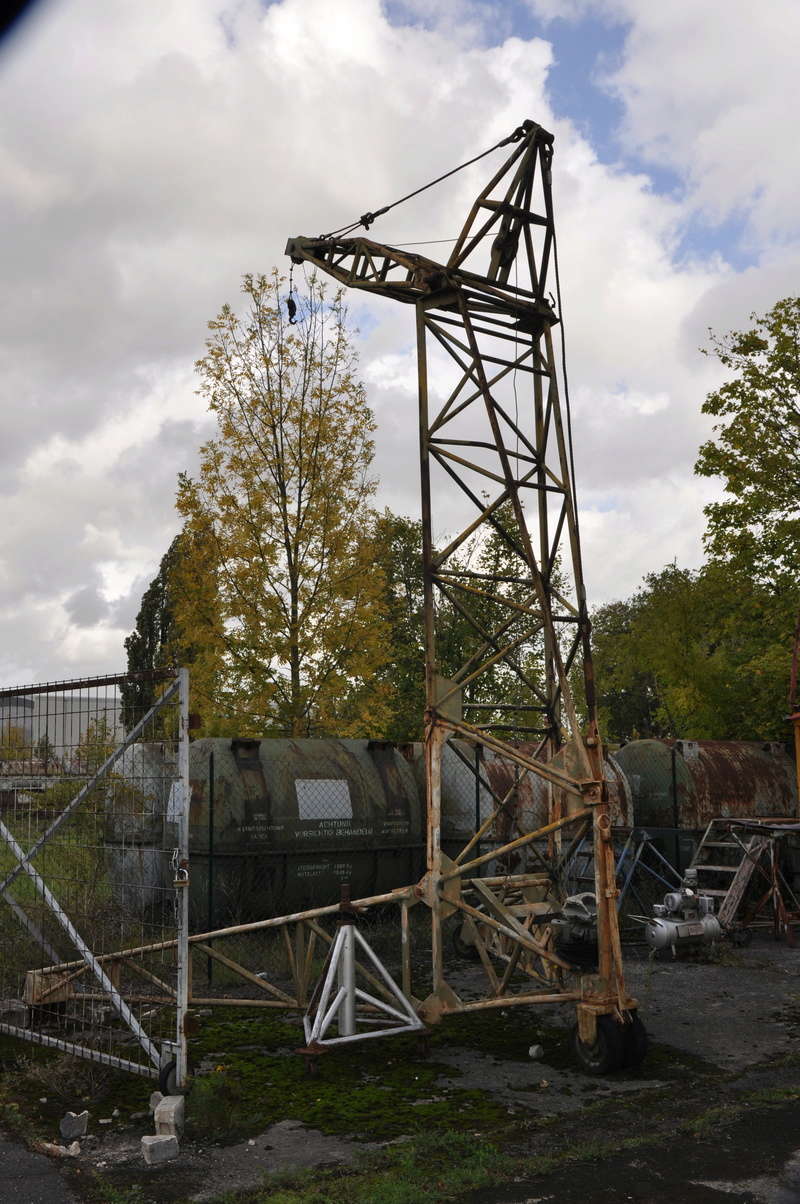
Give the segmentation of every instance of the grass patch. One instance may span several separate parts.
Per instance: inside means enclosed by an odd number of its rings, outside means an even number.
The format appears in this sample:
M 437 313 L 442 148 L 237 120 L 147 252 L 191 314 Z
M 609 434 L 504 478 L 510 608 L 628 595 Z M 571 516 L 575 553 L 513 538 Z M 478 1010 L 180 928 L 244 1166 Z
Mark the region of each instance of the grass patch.
M 281 1176 L 269 1177 L 261 1188 L 250 1192 L 229 1194 L 220 1198 L 219 1204 L 328 1204 L 331 1200 L 346 1198 L 350 1204 L 433 1204 L 456 1199 L 463 1194 L 497 1182 L 502 1155 L 498 1148 L 485 1139 L 449 1129 L 438 1133 L 421 1135 L 412 1141 L 396 1145 L 377 1156 L 367 1157 L 357 1171 L 323 1170 L 292 1177 Z
M 398 1037 L 383 1043 L 371 1042 L 322 1057 L 318 1075 L 308 1076 L 304 1060 L 292 1052 L 303 1040 L 297 1027 L 278 1017 L 243 1014 L 207 1022 L 201 1035 L 192 1042 L 193 1059 L 204 1059 L 206 1072 L 195 1077 L 187 1104 L 187 1134 L 200 1138 L 215 1135 L 227 1140 L 254 1134 L 283 1119 L 296 1119 L 327 1134 L 347 1134 L 359 1140 L 382 1140 L 449 1127 L 455 1110 L 466 1127 L 494 1130 L 506 1122 L 508 1113 L 504 1106 L 483 1092 L 436 1086 L 440 1076 L 454 1077 L 452 1067 L 416 1056 L 414 1038 Z

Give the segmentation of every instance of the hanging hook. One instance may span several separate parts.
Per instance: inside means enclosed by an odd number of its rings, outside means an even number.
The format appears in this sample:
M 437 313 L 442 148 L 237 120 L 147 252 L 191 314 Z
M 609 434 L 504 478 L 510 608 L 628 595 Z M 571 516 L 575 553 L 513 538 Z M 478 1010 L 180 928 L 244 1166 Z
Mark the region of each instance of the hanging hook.
M 293 271 L 294 265 L 293 262 L 290 268 L 289 283 L 289 295 L 286 302 L 289 319 L 289 325 L 297 324 L 296 318 L 297 306 L 293 296 L 294 289 L 293 284 Z

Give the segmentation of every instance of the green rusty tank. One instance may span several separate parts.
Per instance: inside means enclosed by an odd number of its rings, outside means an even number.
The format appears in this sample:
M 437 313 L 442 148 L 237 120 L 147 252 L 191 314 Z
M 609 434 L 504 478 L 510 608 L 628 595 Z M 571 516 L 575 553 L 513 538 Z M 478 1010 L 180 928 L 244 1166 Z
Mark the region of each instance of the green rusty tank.
M 424 854 L 425 821 L 413 770 L 394 744 L 379 741 L 323 739 L 238 739 L 204 738 L 190 745 L 190 814 L 191 904 L 193 928 L 212 927 L 301 910 L 337 900 L 341 882 L 350 882 L 353 898 L 384 892 L 418 879 Z
M 646 739 L 629 742 L 614 754 L 614 759 L 627 778 L 633 802 L 632 826 L 643 827 L 652 835 L 667 831 L 679 831 L 680 862 L 687 865 L 697 838 L 712 818 L 796 818 L 798 809 L 794 764 L 782 744 L 769 742 Z M 675 837 L 661 839 L 664 854 L 675 860 Z

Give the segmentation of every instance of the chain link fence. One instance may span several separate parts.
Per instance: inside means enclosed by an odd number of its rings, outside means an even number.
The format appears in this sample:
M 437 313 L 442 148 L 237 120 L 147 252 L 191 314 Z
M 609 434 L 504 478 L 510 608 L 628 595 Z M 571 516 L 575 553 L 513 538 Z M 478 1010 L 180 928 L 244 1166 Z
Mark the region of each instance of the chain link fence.
M 154 1078 L 174 1060 L 179 1079 L 184 1071 L 180 1021 L 186 1004 L 185 905 L 179 883 L 185 879 L 185 791 L 184 787 L 186 674 L 153 682 L 156 704 L 138 715 L 127 702 L 123 716 L 122 688 L 130 681 L 124 674 L 0 690 L 0 1032 Z

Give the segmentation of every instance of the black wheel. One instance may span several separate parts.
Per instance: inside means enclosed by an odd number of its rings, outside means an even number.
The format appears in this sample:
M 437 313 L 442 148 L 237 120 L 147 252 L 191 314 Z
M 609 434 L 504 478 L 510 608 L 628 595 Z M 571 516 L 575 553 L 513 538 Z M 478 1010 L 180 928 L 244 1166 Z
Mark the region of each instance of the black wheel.
M 457 924 L 452 931 L 452 944 L 454 951 L 458 957 L 467 960 L 476 961 L 480 961 L 480 956 L 476 947 L 473 943 L 466 941 L 461 934 L 462 924 Z
M 164 1095 L 173 1095 L 177 1093 L 177 1064 L 174 1059 L 164 1065 L 161 1069 L 159 1075 L 159 1088 Z
M 630 1016 L 630 1022 L 623 1025 L 624 1057 L 623 1067 L 633 1069 L 638 1068 L 645 1059 L 649 1045 L 647 1033 L 644 1025 L 636 1011 L 631 1011 Z
M 597 1019 L 597 1031 L 594 1043 L 587 1044 L 580 1040 L 578 1026 L 573 1028 L 573 1048 L 582 1069 L 589 1074 L 600 1075 L 611 1073 L 621 1068 L 625 1063 L 626 1048 L 623 1027 L 609 1015 L 599 1015 Z

